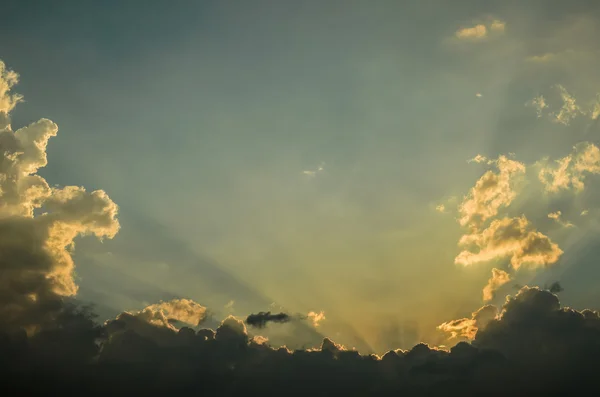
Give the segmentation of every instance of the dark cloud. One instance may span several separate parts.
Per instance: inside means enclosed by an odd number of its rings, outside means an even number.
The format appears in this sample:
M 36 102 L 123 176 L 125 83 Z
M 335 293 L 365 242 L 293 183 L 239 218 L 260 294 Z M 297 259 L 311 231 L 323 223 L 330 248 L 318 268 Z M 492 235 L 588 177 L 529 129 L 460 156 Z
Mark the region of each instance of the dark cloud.
M 292 320 L 291 316 L 283 312 L 274 314 L 273 315 L 270 311 L 266 312 L 260 312 L 255 314 L 251 314 L 246 318 L 245 323 L 253 327 L 262 328 L 266 326 L 268 322 L 282 323 L 286 323 Z
M 158 395 L 166 393 L 199 393 L 216 390 L 221 395 L 280 395 L 284 390 L 286 395 L 445 395 L 473 396 L 478 395 L 568 395 L 574 386 L 582 388 L 595 384 L 595 363 L 600 355 L 600 314 L 591 310 L 578 311 L 561 307 L 558 298 L 547 290 L 525 287 L 515 296 L 508 298 L 499 315 L 476 333 L 473 343 L 461 342 L 448 351 L 434 348 L 422 343 L 409 350 L 392 350 L 382 356 L 363 355 L 326 337 L 319 348 L 290 351 L 284 347 L 271 347 L 265 338 L 249 336 L 243 321 L 229 316 L 214 331 L 209 329 L 176 328 L 149 322 L 145 318 L 124 314 L 103 326 L 95 324 L 91 309 L 71 304 L 64 304 L 53 326 L 29 336 L 24 332 L 5 332 L 0 335 L 0 364 L 7 379 L 17 382 L 25 378 L 37 381 L 20 383 L 20 390 L 26 395 L 49 394 L 70 389 L 88 395 Z
M 563 291 L 564 289 L 558 281 L 554 282 L 547 288 L 550 292 L 555 294 Z

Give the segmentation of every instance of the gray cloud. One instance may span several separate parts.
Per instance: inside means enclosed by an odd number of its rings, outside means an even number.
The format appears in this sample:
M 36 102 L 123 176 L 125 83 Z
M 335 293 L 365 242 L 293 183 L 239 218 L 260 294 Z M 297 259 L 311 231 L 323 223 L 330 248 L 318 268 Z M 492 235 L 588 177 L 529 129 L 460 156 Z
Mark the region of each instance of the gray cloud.
M 265 327 L 269 322 L 280 323 L 285 323 L 291 321 L 292 317 L 284 312 L 273 314 L 269 311 L 270 312 L 260 312 L 255 314 L 251 314 L 246 318 L 245 322 L 249 325 L 254 327 L 261 328 Z

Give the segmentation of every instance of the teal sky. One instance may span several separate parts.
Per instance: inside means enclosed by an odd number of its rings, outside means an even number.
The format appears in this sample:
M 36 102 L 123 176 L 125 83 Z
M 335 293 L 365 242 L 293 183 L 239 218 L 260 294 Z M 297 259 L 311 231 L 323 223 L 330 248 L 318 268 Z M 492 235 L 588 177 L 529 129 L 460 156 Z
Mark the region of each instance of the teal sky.
M 501 210 L 511 216 L 524 215 L 565 252 L 549 269 L 518 270 L 495 298 L 500 303 L 515 283 L 543 285 L 559 280 L 565 289 L 560 301 L 579 308 L 598 305 L 597 221 L 598 176 L 586 176 L 584 191 L 545 192 L 533 164 L 548 156 L 551 162 L 568 155 L 579 141 L 598 142 L 599 127 L 592 110 L 583 111 L 566 125 L 555 120 L 563 100 L 556 85 L 562 85 L 583 109 L 592 109 L 600 86 L 600 56 L 596 39 L 600 35 L 600 3 L 593 1 L 345 1 L 200 1 L 188 2 L 128 1 L 6 2 L 0 27 L 0 59 L 21 75 L 16 91 L 26 98 L 13 112 L 13 124 L 19 126 L 46 117 L 59 124 L 59 133 L 48 145 L 48 166 L 39 172 L 51 183 L 105 190 L 120 207 L 121 232 L 111 241 L 78 240 L 74 253 L 80 299 L 94 301 L 103 316 L 141 308 L 158 300 L 187 296 L 208 307 L 216 317 L 282 308 L 291 312 L 325 311 L 326 319 L 317 331 L 332 335 L 341 343 L 375 351 L 411 346 L 419 340 L 442 343 L 435 327 L 442 322 L 468 315 L 482 305 L 481 291 L 494 267 L 507 267 L 506 258 L 465 267 L 455 264 L 459 239 L 468 232 L 458 222 L 457 207 L 490 165 L 467 162 L 479 154 L 492 159 L 511 153 L 527 166 L 527 180 L 511 205 Z M 542 94 L 550 105 L 539 118 L 530 102 Z M 564 227 L 546 216 L 555 210 L 576 227 Z M 479 25 L 487 29 L 477 37 L 459 33 Z M 442 203 L 447 211 L 435 211 Z

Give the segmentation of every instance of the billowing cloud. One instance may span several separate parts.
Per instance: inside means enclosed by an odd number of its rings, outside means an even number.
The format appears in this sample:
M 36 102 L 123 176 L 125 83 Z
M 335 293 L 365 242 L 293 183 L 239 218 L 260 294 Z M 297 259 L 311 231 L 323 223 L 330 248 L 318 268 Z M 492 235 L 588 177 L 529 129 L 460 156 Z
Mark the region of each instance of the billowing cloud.
M 497 160 L 492 160 L 491 163 L 495 164 L 498 172 L 490 170 L 484 173 L 459 206 L 460 217 L 459 221 L 462 226 L 471 225 L 476 226 L 492 217 L 497 216 L 499 208 L 509 206 L 516 196 L 514 185 L 518 178 L 524 174 L 526 168 L 524 164 L 501 155 Z M 483 156 L 474 158 L 484 162 Z
M 285 323 L 291 321 L 291 316 L 283 312 L 274 314 L 273 315 L 270 311 L 266 312 L 260 312 L 255 314 L 251 314 L 247 317 L 245 323 L 253 327 L 262 328 L 266 326 L 268 322 Z
M 446 208 L 444 204 L 440 204 L 436 206 L 435 209 L 437 212 L 444 213 L 446 210 Z
M 486 229 L 465 235 L 459 240 L 459 245 L 468 248 L 462 251 L 455 259 L 455 263 L 467 266 L 503 258 L 510 258 L 510 263 L 515 270 L 524 265 L 532 268 L 545 266 L 555 263 L 559 259 L 563 252 L 556 243 L 552 242 L 549 237 L 532 228 L 525 216 L 511 218 L 494 219 Z
M 450 339 L 457 338 L 465 338 L 470 340 L 474 339 L 479 329 L 483 329 L 489 322 L 497 316 L 498 310 L 494 305 L 486 305 L 474 312 L 470 318 L 463 318 L 443 323 L 436 328 L 445 333 L 449 334 Z
M 561 159 L 555 161 L 554 164 L 546 164 L 542 163 L 538 176 L 540 181 L 544 184 L 546 191 L 554 193 L 563 190 L 573 189 L 576 191 L 580 191 L 584 189 L 584 181 L 587 174 L 600 174 L 600 149 L 594 144 L 587 142 L 582 142 L 574 146 L 572 153 Z
M 29 395 L 50 390 L 64 390 L 75 385 L 84 394 L 122 394 L 162 395 L 166 393 L 189 394 L 210 386 L 212 390 L 226 390 L 228 395 L 279 395 L 282 385 L 294 385 L 292 395 L 307 395 L 317 383 L 324 394 L 363 395 L 423 395 L 424 391 L 429 395 L 484 395 L 492 383 L 498 395 L 568 394 L 573 384 L 591 386 L 597 381 L 593 364 L 600 352 L 600 314 L 590 310 L 578 311 L 561 307 L 555 294 L 536 288 L 525 287 L 514 297 L 508 297 L 499 314 L 495 306 L 487 305 L 465 318 L 442 324 L 438 328 L 451 339 L 472 341 L 458 343 L 447 352 L 421 343 L 408 350 L 392 350 L 382 355 L 364 355 L 324 337 L 320 346 L 292 351 L 284 347 L 271 347 L 267 338 L 259 335 L 249 337 L 243 321 L 229 316 L 215 330 L 183 328 L 178 330 L 129 317 L 137 325 L 112 322 L 101 328 L 95 327 L 84 312 L 71 312 L 61 320 L 62 326 L 50 332 L 45 330 L 29 337 L 25 334 L 2 334 L 0 341 L 0 364 L 8 379 L 18 379 L 26 374 L 32 381 L 20 384 L 20 390 Z M 109 333 L 108 339 L 102 336 L 103 331 Z M 523 378 L 523 368 L 529 369 Z M 548 373 L 561 375 L 548 377 Z
M 167 318 L 171 324 L 171 320 L 173 320 L 195 326 L 200 325 L 206 318 L 207 311 L 206 308 L 190 299 L 175 299 L 166 302 L 162 302 L 148 306 L 142 312 L 160 313 L 161 318 Z
M 488 324 L 485 329 L 478 332 L 473 343 L 478 347 L 500 351 L 508 358 L 524 365 L 540 368 L 551 366 L 566 379 L 573 379 L 578 376 L 577 372 L 582 370 L 588 373 L 586 366 L 596 361 L 599 350 L 600 334 L 600 317 L 598 312 L 588 310 L 580 311 L 561 307 L 557 296 L 550 292 L 534 287 L 523 287 L 516 296 L 508 298 L 499 316 Z M 581 365 L 576 365 L 574 359 Z
M 70 251 L 77 236 L 93 234 L 99 238 L 113 238 L 120 228 L 117 219 L 118 207 L 103 190 L 88 192 L 82 187 L 70 186 L 59 188 L 51 188 L 44 178 L 36 173 L 47 164 L 46 149 L 48 140 L 57 134 L 58 128 L 51 120 L 43 119 L 15 131 L 11 127 L 9 113 L 20 100 L 18 95 L 11 94 L 10 90 L 18 80 L 16 73 L 6 70 L 4 64 L 0 62 L 0 110 L 2 114 L 0 130 L 0 233 L 0 323 L 8 327 L 26 327 L 30 332 L 41 327 L 62 309 L 62 297 L 74 295 L 78 290 L 73 278 L 74 266 Z
M 307 317 L 311 322 L 314 327 L 318 327 L 320 324 L 320 322 L 326 319 L 325 314 L 323 311 L 318 312 L 310 311 L 307 315 Z
M 510 275 L 506 272 L 500 269 L 492 268 L 492 277 L 488 281 L 487 285 L 483 288 L 483 300 L 488 301 L 493 299 L 495 291 L 505 284 L 509 282 L 511 279 Z

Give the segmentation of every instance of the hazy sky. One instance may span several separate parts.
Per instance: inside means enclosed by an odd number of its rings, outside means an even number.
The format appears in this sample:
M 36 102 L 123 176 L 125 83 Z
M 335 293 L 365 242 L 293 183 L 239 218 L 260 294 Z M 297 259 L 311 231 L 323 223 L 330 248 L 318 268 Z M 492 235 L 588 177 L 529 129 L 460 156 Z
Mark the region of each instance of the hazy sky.
M 59 134 L 48 143 L 48 166 L 38 172 L 52 185 L 84 185 L 90 190 L 103 189 L 120 208 L 121 231 L 113 240 L 78 239 L 74 255 L 80 299 L 95 301 L 105 317 L 175 297 L 193 298 L 219 317 L 272 309 L 300 313 L 324 311 L 326 318 L 317 329 L 344 344 L 380 352 L 393 347 L 408 347 L 420 340 L 442 343 L 438 324 L 468 315 L 482 305 L 482 290 L 495 269 L 503 284 L 490 302 L 501 303 L 517 284 L 543 285 L 561 281 L 563 304 L 579 308 L 598 305 L 598 203 L 600 162 L 597 151 L 600 78 L 600 2 L 596 1 L 341 1 L 85 1 L 41 2 L 35 7 L 20 1 L 4 1 L 0 29 L 0 58 L 21 77 L 14 90 L 26 98 L 12 113 L 14 127 L 46 117 L 58 124 Z M 463 235 L 483 253 L 466 266 L 459 263 Z M 494 219 L 508 229 L 494 234 Z M 564 171 L 555 161 L 570 155 Z M 540 173 L 552 179 L 544 185 Z

